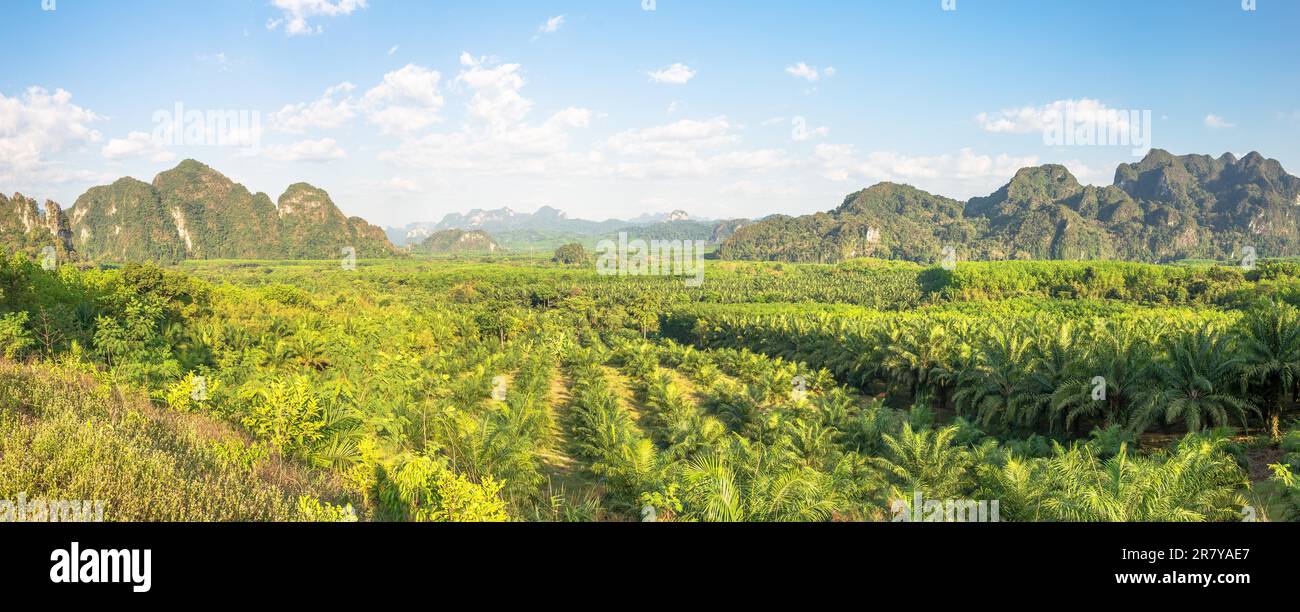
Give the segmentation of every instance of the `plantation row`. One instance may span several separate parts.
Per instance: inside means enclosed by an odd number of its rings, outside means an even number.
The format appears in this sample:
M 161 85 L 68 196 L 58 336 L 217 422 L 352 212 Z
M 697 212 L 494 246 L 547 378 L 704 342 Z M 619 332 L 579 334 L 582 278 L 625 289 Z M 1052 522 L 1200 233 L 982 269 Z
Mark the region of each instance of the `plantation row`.
M 937 429 L 926 410 L 898 411 L 834 386 L 828 376 L 785 361 L 736 350 L 698 351 L 689 347 L 630 343 L 611 352 L 610 363 L 618 364 L 617 375 L 631 381 L 640 416 L 620 400 L 607 372 L 591 352 L 582 352 L 567 361 L 566 370 L 575 380 L 571 419 L 582 460 L 605 483 L 608 508 L 625 515 L 637 511 L 663 519 L 721 521 L 850 520 L 896 520 L 913 512 L 916 500 L 998 500 L 1001 520 L 1240 520 L 1246 506 L 1247 476 L 1236 460 L 1243 450 L 1219 435 L 1189 436 L 1168 450 L 1135 455 L 1124 441 L 1106 431 L 1088 442 L 1066 446 L 1029 442 L 1000 443 L 968 421 Z M 681 380 L 690 381 L 694 394 L 681 389 Z
M 864 311 L 855 316 L 817 316 L 739 308 L 681 308 L 665 318 L 664 332 L 703 347 L 745 348 L 827 369 L 839 380 L 870 393 L 887 395 L 896 406 L 919 404 L 973 418 L 999 432 L 1084 434 L 1096 426 L 1125 425 L 1135 436 L 1153 428 L 1180 427 L 1191 433 L 1218 426 L 1266 427 L 1275 439 L 1280 437 L 1282 420 L 1295 408 L 1300 382 L 1300 316 L 1295 306 L 1268 300 L 1245 312 L 1134 309 L 1097 317 L 1017 307 L 1016 303 L 983 306 L 977 314 L 958 308 L 933 308 L 910 313 Z
M 1300 464 L 1300 435 L 1286 433 L 1295 403 L 1295 310 L 1279 300 L 1245 311 L 1211 309 L 1203 292 L 1193 306 L 1152 306 L 1162 300 L 1062 300 L 1033 295 L 1014 299 L 950 301 L 916 279 L 940 271 L 872 262 L 825 266 L 719 264 L 719 282 L 693 294 L 675 279 L 612 279 L 557 267 L 399 262 L 352 272 L 302 264 L 202 265 L 193 274 L 147 266 L 50 272 L 17 257 L 0 262 L 0 344 L 9 374 L 0 377 L 0 500 L 19 495 L 108 500 L 108 520 L 244 520 L 583 521 L 606 520 L 892 520 L 919 499 L 1000 500 L 1001 520 L 1235 520 L 1248 503 L 1269 519 L 1288 518 L 1300 496 L 1290 470 Z M 1280 442 L 1208 429 L 1243 425 L 1274 430 Z M 820 285 L 826 304 L 787 303 Z M 1239 293 L 1278 279 L 1238 279 Z M 1105 377 L 1106 400 L 1094 401 L 1095 377 Z M 154 484 L 186 482 L 165 496 Z M 894 301 L 878 310 L 849 305 Z M 108 468 L 120 479 L 93 478 Z M 1198 278 L 1200 268 L 1170 278 Z

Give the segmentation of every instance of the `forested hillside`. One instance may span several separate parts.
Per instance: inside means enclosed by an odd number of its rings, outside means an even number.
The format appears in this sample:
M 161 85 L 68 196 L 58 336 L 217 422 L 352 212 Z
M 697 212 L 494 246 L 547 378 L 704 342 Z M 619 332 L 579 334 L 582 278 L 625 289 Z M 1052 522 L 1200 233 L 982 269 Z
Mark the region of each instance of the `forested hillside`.
M 940 260 L 946 246 L 954 249 L 959 259 L 976 261 L 1018 259 L 1168 261 L 1190 258 L 1219 259 L 1242 258 L 1251 246 L 1259 257 L 1300 256 L 1300 179 L 1286 173 L 1278 162 L 1253 153 L 1239 159 L 1227 153 L 1217 159 L 1201 155 L 1175 156 L 1157 148 L 1138 163 L 1119 166 L 1112 186 L 1082 186 L 1064 166 L 1052 165 L 1023 169 L 1005 186 L 989 196 L 973 198 L 964 204 L 902 185 L 881 184 L 852 195 L 835 211 L 797 218 L 778 216 L 741 228 L 719 250 L 722 258 L 830 263 L 863 256 L 893 258 L 930 263 Z
M 186 160 L 171 170 L 159 174 L 151 184 L 125 177 L 110 185 L 91 188 L 70 208 L 72 245 L 84 258 L 96 261 L 147 261 L 172 262 L 188 259 L 242 258 L 247 259 L 338 259 L 349 246 L 358 257 L 387 257 L 396 253 L 381 229 L 357 217 L 347 218 L 323 190 L 301 183 L 290 186 L 275 203 L 264 193 L 255 194 L 211 168 L 193 160 Z

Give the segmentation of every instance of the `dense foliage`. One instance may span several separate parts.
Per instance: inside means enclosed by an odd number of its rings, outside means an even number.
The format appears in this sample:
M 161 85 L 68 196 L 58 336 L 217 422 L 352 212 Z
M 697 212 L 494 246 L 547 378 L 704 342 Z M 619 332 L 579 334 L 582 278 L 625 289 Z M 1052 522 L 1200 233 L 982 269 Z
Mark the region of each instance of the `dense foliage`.
M 998 500 L 1000 520 L 1237 520 L 1246 514 L 1279 521 L 1296 516 L 1297 433 L 1294 424 L 1300 353 L 1294 269 L 1278 265 L 1247 274 L 1225 268 L 1023 263 L 941 269 L 865 260 L 836 265 L 710 263 L 703 288 L 673 278 L 600 276 L 588 267 L 548 262 L 459 259 L 362 261 L 352 271 L 332 262 L 191 262 L 178 269 L 132 264 L 118 269 L 43 268 L 22 255 L 0 260 L 0 496 L 105 500 L 108 520 L 713 521 L 898 520 L 920 500 Z

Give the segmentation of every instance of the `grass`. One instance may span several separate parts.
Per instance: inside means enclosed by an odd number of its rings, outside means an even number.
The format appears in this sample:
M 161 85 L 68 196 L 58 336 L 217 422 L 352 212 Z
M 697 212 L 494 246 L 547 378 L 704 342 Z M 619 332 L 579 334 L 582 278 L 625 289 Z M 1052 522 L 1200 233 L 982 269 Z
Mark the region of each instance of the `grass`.
M 0 360 L 0 499 L 101 501 L 105 504 L 104 520 L 118 522 L 149 521 L 175 522 L 286 521 L 296 520 L 299 497 L 339 500 L 341 490 L 326 478 L 289 463 L 228 426 L 201 415 L 175 413 L 155 406 L 144 396 L 112 387 L 67 366 L 33 366 Z

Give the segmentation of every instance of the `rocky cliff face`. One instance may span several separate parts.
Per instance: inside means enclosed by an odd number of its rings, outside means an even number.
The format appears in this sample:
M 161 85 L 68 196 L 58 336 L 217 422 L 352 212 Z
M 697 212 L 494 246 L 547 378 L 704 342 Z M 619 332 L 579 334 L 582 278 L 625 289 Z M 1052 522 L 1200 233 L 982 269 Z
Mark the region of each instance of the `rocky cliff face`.
M 302 182 L 289 187 L 276 204 L 265 193 L 254 193 L 211 168 L 193 160 L 186 160 L 175 168 L 160 174 L 149 184 L 127 177 L 107 186 L 92 188 L 71 209 L 70 231 L 73 244 L 89 258 L 118 261 L 177 261 L 188 258 L 279 259 L 330 259 L 338 257 L 344 247 L 353 247 L 358 257 L 387 257 L 397 252 L 379 229 L 358 218 L 347 218 L 324 191 Z
M 11 199 L 0 193 L 0 244 L 7 252 L 23 252 L 34 257 L 40 256 L 50 246 L 62 261 L 75 258 L 70 223 L 60 206 L 52 201 L 46 201 L 43 212 L 35 200 L 16 193 Z

